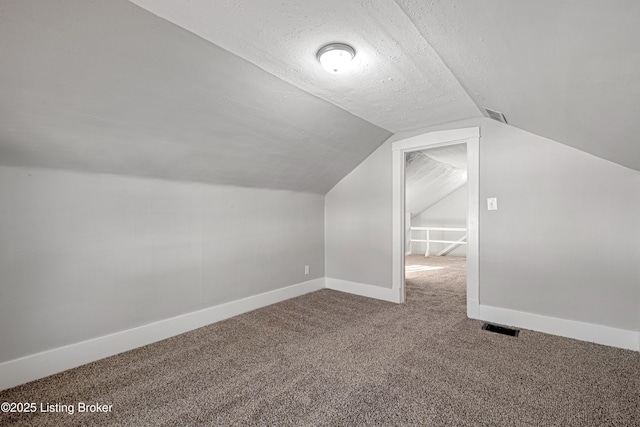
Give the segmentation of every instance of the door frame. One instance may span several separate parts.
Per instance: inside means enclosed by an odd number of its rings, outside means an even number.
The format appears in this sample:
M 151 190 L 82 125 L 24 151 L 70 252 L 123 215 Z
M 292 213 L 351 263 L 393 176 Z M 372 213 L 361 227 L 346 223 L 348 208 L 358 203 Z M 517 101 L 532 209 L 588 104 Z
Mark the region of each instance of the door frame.
M 467 256 L 467 317 L 477 319 L 479 314 L 479 159 L 480 127 L 471 127 L 459 129 L 431 132 L 398 141 L 392 143 L 392 206 L 393 242 L 392 287 L 399 303 L 405 302 L 405 195 L 405 155 L 410 152 L 451 145 L 466 143 L 467 149 L 467 177 L 468 181 L 467 224 L 468 233 Z

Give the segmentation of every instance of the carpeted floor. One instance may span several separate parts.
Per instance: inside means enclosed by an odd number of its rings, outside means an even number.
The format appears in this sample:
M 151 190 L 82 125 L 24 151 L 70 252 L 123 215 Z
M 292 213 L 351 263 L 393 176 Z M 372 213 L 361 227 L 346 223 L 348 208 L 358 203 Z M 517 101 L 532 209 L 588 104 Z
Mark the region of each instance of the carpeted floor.
M 482 323 L 465 318 L 464 259 L 411 256 L 407 259 L 407 304 L 398 305 L 328 290 L 323 290 L 256 311 L 0 393 L 0 402 L 31 402 L 57 404 L 97 403 L 112 405 L 111 413 L 66 413 L 0 414 L 0 425 L 122 425 L 126 426 L 243 425 L 305 425 L 554 426 L 640 426 L 640 354 L 638 353 L 523 330 L 517 339 L 480 330 Z M 425 265 L 442 269 L 425 269 Z

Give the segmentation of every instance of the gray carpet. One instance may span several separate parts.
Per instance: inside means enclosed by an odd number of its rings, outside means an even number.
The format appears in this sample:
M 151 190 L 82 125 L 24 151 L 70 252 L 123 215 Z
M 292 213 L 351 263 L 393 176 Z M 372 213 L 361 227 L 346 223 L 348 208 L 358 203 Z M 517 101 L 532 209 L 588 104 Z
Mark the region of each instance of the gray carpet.
M 517 339 L 480 330 L 482 323 L 465 318 L 464 259 L 410 256 L 406 305 L 398 305 L 328 290 L 323 290 L 230 319 L 192 332 L 1 392 L 0 401 L 76 404 L 80 402 L 113 404 L 110 414 L 73 413 L 0 414 L 0 425 L 128 425 L 132 426 L 237 425 L 304 425 L 561 426 L 640 425 L 640 353 L 525 331 Z M 443 269 L 421 271 L 416 265 L 439 266 Z

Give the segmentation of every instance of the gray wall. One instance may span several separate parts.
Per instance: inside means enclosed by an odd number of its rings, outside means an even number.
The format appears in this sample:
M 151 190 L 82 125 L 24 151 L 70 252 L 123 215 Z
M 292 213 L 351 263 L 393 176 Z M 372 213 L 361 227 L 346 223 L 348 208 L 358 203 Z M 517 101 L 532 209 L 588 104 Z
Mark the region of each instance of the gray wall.
M 412 226 L 419 227 L 452 227 L 463 228 L 467 226 L 467 184 L 464 184 L 439 202 L 424 211 L 412 219 Z M 456 241 L 464 234 L 460 232 L 442 232 L 432 231 L 430 235 L 432 239 L 443 240 L 449 240 Z M 426 243 L 417 242 L 412 244 L 412 253 L 424 253 L 426 250 Z M 450 252 L 447 256 L 466 256 L 466 245 L 462 245 Z M 432 243 L 430 246 L 430 253 L 434 254 L 450 245 L 441 243 Z M 414 239 L 424 239 L 426 236 L 426 232 L 415 232 Z
M 480 304 L 547 315 L 632 330 L 640 330 L 640 276 L 638 266 L 640 259 L 640 173 L 544 138 L 487 120 L 482 129 L 481 149 L 480 210 Z M 498 197 L 498 211 L 486 211 L 486 197 Z
M 296 192 L 254 189 L 37 169 L 0 167 L 0 336 L 4 337 L 0 350 L 0 362 L 138 326 L 155 321 L 324 276 L 323 227 L 323 196 Z M 304 264 L 311 265 L 311 275 L 304 275 Z
M 392 218 L 391 199 L 391 163 L 390 142 L 385 143 L 326 194 L 325 201 L 325 243 L 326 277 L 391 288 L 391 253 L 392 237 L 391 222 Z
M 640 244 L 637 237 L 640 233 L 640 173 L 555 142 L 488 119 L 472 119 L 413 132 L 395 135 L 331 190 L 326 197 L 325 239 L 327 276 L 391 288 L 391 142 L 428 131 L 481 125 L 480 158 L 480 304 L 633 330 L 640 330 Z M 486 197 L 497 197 L 499 211 L 486 211 Z

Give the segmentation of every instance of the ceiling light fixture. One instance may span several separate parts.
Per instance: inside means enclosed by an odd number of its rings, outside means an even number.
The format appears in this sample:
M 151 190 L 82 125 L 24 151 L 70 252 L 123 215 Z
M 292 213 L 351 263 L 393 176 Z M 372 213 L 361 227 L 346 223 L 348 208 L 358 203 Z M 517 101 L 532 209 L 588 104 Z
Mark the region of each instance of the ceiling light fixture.
M 339 73 L 343 71 L 348 67 L 355 56 L 355 51 L 351 46 L 340 43 L 333 43 L 325 46 L 320 49 L 317 54 L 317 58 L 325 70 L 332 73 Z

